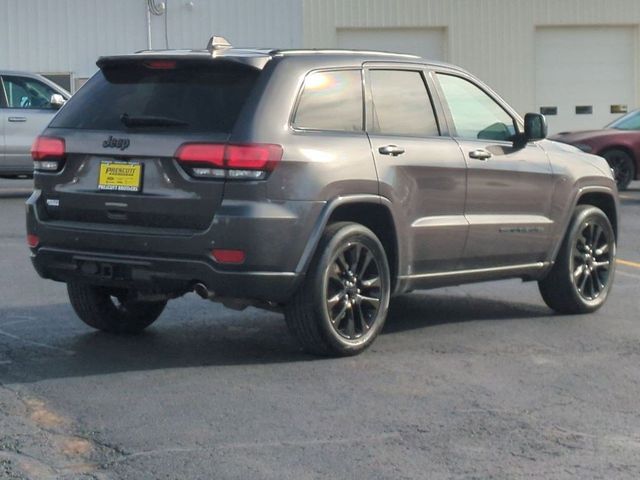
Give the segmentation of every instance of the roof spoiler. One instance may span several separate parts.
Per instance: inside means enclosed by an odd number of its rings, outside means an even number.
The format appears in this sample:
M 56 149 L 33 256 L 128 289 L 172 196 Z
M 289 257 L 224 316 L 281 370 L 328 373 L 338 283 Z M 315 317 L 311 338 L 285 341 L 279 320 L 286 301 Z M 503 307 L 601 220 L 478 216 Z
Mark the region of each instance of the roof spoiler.
M 269 52 L 263 52 L 251 50 L 231 50 L 232 46 L 228 40 L 221 36 L 212 35 L 209 39 L 206 50 L 145 50 L 139 51 L 134 54 L 105 56 L 99 58 L 96 63 L 99 68 L 121 65 L 128 65 L 150 61 L 179 61 L 181 65 L 194 64 L 201 64 L 205 62 L 211 62 L 213 58 L 216 63 L 224 62 L 241 65 L 262 70 L 272 57 Z
M 177 61 L 179 65 L 185 66 L 192 65 L 220 65 L 224 64 L 256 69 L 262 70 L 272 57 L 266 55 L 258 56 L 223 56 L 195 54 L 193 56 L 189 55 L 177 55 L 169 53 L 163 54 L 143 54 L 124 55 L 108 56 L 99 58 L 96 64 L 101 70 L 105 68 L 123 66 L 137 65 L 155 61 Z

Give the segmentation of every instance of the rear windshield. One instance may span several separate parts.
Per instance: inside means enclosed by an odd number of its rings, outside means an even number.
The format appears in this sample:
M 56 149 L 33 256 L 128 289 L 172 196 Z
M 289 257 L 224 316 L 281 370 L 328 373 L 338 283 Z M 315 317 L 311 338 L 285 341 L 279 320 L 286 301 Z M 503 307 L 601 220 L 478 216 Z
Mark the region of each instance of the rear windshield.
M 113 130 L 128 131 L 142 128 L 154 130 L 184 130 L 198 132 L 231 132 L 243 105 L 252 90 L 259 72 L 253 68 L 228 66 L 192 66 L 173 69 L 158 70 L 139 65 L 123 65 L 103 69 L 75 94 L 53 120 L 50 127 L 95 130 Z M 123 116 L 138 119 L 135 125 L 123 120 Z M 156 118 L 155 122 L 144 122 L 150 117 Z M 158 118 L 167 120 L 159 125 Z

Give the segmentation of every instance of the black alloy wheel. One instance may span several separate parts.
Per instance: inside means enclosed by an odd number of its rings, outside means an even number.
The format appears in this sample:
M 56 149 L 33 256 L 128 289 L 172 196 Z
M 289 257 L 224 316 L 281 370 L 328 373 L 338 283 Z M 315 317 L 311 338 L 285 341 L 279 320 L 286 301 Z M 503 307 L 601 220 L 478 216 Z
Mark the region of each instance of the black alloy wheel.
M 353 241 L 348 243 L 340 250 L 336 254 L 327 269 L 326 277 L 325 296 L 328 314 L 330 319 L 331 325 L 338 334 L 350 340 L 358 338 L 367 333 L 372 327 L 381 305 L 382 297 L 380 271 L 380 266 L 371 251 L 362 242 Z
M 547 275 L 538 282 L 541 295 L 547 305 L 558 312 L 568 314 L 588 313 L 596 310 L 604 304 L 611 290 L 615 274 L 616 258 L 616 243 L 615 232 L 607 215 L 600 209 L 591 205 L 579 205 L 575 211 L 573 217 L 554 263 Z
M 358 354 L 370 346 L 384 326 L 391 294 L 391 276 L 385 249 L 376 235 L 365 226 L 352 222 L 336 222 L 327 226 L 317 247 L 315 255 L 300 287 L 285 309 L 285 319 L 290 331 L 306 351 L 313 354 L 327 356 L 345 356 Z
M 575 238 L 572 260 L 573 279 L 575 288 L 582 297 L 589 301 L 595 300 L 607 287 L 609 280 L 609 274 L 612 260 L 613 240 L 609 234 L 609 230 L 604 228 L 596 219 L 589 219 L 583 223 L 581 233 Z

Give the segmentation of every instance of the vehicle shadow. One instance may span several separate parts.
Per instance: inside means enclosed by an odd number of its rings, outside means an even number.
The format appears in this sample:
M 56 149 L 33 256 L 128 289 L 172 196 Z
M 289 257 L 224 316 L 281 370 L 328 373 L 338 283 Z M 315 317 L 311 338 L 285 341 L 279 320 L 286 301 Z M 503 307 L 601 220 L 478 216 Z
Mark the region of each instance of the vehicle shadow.
M 428 292 L 416 292 L 396 297 L 391 302 L 387 322 L 382 334 L 399 332 L 446 324 L 476 321 L 481 320 L 506 320 L 522 318 L 534 318 L 552 315 L 552 311 L 542 304 L 531 304 L 517 303 L 478 297 L 435 294 Z
M 14 189 L 16 190 L 8 189 L 0 189 L 0 199 L 5 199 L 22 198 L 27 199 L 31 194 L 33 190 L 21 189 Z
M 31 194 L 33 190 L 33 180 L 29 179 L 13 178 L 7 178 L 0 176 L 0 199 L 9 198 L 28 198 Z
M 137 336 L 115 336 L 93 331 L 81 324 L 68 305 L 62 304 L 23 309 L 0 309 L 0 383 L 28 383 L 48 379 L 108 374 L 129 371 L 144 371 L 171 368 L 286 363 L 308 361 L 336 362 L 341 360 L 317 358 L 303 353 L 288 333 L 281 315 L 252 309 L 241 312 L 230 311 L 217 306 L 210 309 L 180 314 L 170 310 L 148 330 Z M 542 306 L 503 302 L 480 298 L 427 293 L 417 293 L 400 297 L 393 300 L 384 334 L 396 334 L 407 331 L 426 330 L 436 325 L 483 320 L 499 320 L 550 316 L 550 311 Z M 2 362 L 4 357 L 12 360 Z

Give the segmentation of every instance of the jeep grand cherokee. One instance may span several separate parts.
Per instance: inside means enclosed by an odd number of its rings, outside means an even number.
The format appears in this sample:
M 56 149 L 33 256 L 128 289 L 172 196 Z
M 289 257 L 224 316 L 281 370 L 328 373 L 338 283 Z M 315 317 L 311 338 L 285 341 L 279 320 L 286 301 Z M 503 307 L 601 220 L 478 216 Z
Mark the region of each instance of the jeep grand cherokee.
M 580 313 L 596 311 L 607 298 L 614 277 L 618 203 L 615 183 L 605 160 L 547 140 L 544 116 L 529 113 L 524 120 L 489 88 L 461 68 L 412 56 L 379 52 L 237 49 L 213 38 L 207 50 L 146 52 L 98 59 L 99 72 L 63 107 L 34 145 L 35 191 L 28 201 L 27 230 L 33 264 L 42 277 L 67 283 L 70 303 L 86 324 L 106 332 L 129 333 L 142 330 L 157 319 L 169 299 L 194 291 L 204 298 L 240 309 L 250 305 L 283 311 L 289 329 L 307 351 L 325 355 L 351 355 L 369 347 L 384 325 L 391 296 L 418 289 L 511 277 L 537 281 L 545 303 L 560 313 Z

